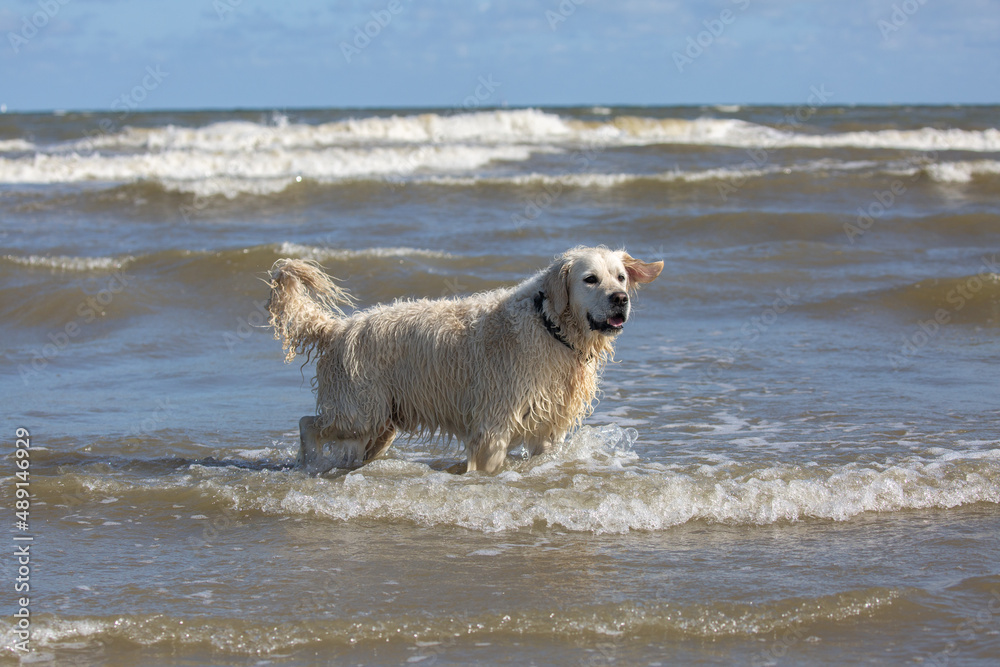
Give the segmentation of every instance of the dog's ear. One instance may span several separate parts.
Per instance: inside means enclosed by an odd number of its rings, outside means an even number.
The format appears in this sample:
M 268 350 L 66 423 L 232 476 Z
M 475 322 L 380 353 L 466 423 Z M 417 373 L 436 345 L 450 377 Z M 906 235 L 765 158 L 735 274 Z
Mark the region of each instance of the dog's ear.
M 632 257 L 626 252 L 622 251 L 622 260 L 629 278 L 629 285 L 630 289 L 636 288 L 639 284 L 643 284 L 651 282 L 658 277 L 662 270 L 664 265 L 664 261 L 659 261 L 651 263 L 647 263 Z
M 557 319 L 561 319 L 569 305 L 569 279 L 571 264 L 569 260 L 564 258 L 550 265 L 544 276 L 542 287 L 544 292 L 550 303 L 553 313 Z

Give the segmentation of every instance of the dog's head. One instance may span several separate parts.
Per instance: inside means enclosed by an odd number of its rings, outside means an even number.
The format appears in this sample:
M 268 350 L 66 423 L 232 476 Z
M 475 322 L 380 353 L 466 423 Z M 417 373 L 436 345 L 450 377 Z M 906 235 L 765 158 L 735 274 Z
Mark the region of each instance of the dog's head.
M 594 336 L 613 337 L 621 332 L 631 313 L 631 298 L 640 284 L 649 283 L 659 275 L 663 267 L 663 261 L 647 263 L 632 257 L 623 250 L 613 251 L 603 247 L 593 248 L 576 248 L 565 253 L 547 270 L 544 280 L 544 289 L 557 325 L 563 332 L 575 332 L 581 343 L 589 342 Z

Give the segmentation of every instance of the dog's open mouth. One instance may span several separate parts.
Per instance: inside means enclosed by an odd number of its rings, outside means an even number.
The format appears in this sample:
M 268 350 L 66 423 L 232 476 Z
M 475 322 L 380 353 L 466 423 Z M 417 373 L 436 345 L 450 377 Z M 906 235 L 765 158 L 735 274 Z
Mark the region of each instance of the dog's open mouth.
M 587 312 L 588 322 L 592 330 L 607 333 L 616 333 L 622 330 L 627 318 L 622 314 L 613 314 L 603 321 L 596 320 Z

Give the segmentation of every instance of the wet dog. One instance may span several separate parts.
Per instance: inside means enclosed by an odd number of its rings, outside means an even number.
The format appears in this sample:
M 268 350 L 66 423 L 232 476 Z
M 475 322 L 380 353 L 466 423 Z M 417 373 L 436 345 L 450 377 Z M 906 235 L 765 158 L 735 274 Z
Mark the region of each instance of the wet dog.
M 569 250 L 544 269 L 518 285 L 461 298 L 401 301 L 377 306 L 347 315 L 340 309 L 352 301 L 314 262 L 282 258 L 271 268 L 270 323 L 286 351 L 286 362 L 303 353 L 316 358 L 317 414 L 300 419 L 301 463 L 309 472 L 358 467 L 384 453 L 398 433 L 439 433 L 456 437 L 465 444 L 468 471 L 497 472 L 511 449 L 523 444 L 531 456 L 547 451 L 592 411 L 601 369 L 613 353 L 613 343 L 629 320 L 632 296 L 640 284 L 652 282 L 660 273 L 664 262 L 645 263 L 620 250 L 581 247 Z

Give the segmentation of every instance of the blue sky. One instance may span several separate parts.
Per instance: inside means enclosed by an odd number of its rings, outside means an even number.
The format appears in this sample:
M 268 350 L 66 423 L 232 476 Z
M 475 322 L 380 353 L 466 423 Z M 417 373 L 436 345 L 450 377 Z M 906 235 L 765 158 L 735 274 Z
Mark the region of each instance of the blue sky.
M 0 103 L 10 110 L 86 109 L 106 110 L 126 103 L 134 109 L 459 106 L 473 102 L 491 105 L 647 104 L 801 104 L 817 89 L 828 91 L 830 104 L 957 103 L 1000 103 L 1000 2 L 989 0 L 858 0 L 839 1 L 747 0 L 660 1 L 650 0 L 358 0 L 271 0 L 7 0 L 0 11 Z

